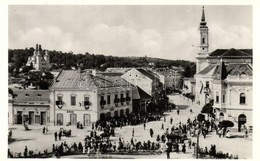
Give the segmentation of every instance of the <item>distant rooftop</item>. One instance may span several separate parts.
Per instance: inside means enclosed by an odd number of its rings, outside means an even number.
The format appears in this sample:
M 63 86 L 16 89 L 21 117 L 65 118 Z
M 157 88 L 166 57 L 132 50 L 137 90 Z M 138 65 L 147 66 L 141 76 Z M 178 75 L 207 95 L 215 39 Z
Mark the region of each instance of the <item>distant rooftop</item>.
M 14 102 L 18 103 L 27 102 L 44 102 L 49 101 L 49 94 L 50 94 L 49 90 L 13 90 L 13 92 Z
M 252 57 L 253 55 L 253 50 L 251 49 L 236 49 L 232 48 L 230 49 L 218 49 L 214 51 L 209 54 L 209 57 L 217 57 L 221 58 L 240 57 Z

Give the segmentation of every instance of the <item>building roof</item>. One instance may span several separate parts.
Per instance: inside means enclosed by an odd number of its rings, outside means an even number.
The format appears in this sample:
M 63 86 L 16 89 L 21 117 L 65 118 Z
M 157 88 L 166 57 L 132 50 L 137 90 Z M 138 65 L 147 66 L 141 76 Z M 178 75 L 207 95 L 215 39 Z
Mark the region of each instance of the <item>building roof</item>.
M 86 90 L 91 90 L 99 88 L 119 87 L 128 86 L 129 84 L 122 78 L 118 76 L 110 77 L 95 76 L 87 72 L 80 72 L 76 70 L 63 70 L 60 74 L 56 79 L 51 87 L 51 89 L 67 89 Z
M 106 72 L 110 72 L 123 73 L 128 72 L 126 71 L 131 70 L 131 68 L 108 68 L 107 67 Z
M 248 64 L 245 63 L 241 64 L 226 64 L 223 62 L 219 63 L 221 64 L 210 65 L 200 72 L 199 74 L 204 75 L 209 75 L 213 76 L 215 75 L 217 79 L 225 79 L 228 75 L 232 76 L 245 75 L 251 76 L 253 75 L 253 71 L 252 67 Z
M 14 102 L 18 103 L 27 102 L 44 102 L 49 101 L 49 97 L 50 91 L 48 90 L 13 90 L 13 92 Z
M 216 64 L 212 64 L 206 67 L 206 68 L 199 72 L 199 74 L 204 75 L 212 75 L 216 74 L 216 72 L 218 69 L 218 65 Z
M 144 75 L 152 80 L 155 80 L 159 82 L 159 78 L 156 77 L 156 74 L 151 71 L 145 69 L 139 68 L 135 69 L 137 70 Z
M 110 77 L 122 76 L 124 74 L 120 72 L 99 72 L 96 74 Z
M 152 97 L 150 95 L 140 88 L 138 86 L 137 89 L 139 95 L 139 99 L 149 99 Z
M 252 67 L 248 64 L 231 64 L 226 67 L 227 69 L 228 75 L 235 76 L 239 75 L 243 75 L 244 74 L 249 76 L 253 76 L 253 71 Z
M 252 57 L 253 52 L 252 49 L 236 49 L 233 48 L 229 49 L 218 49 L 214 51 L 209 54 L 209 57 L 217 57 L 221 58 L 236 57 Z

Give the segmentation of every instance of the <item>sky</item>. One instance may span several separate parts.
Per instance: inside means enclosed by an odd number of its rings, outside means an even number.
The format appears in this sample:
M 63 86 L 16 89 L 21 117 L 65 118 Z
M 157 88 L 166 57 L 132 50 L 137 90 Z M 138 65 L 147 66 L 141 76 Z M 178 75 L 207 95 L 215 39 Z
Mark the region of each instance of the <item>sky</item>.
M 195 61 L 195 56 L 199 49 L 199 33 L 198 29 L 202 13 L 202 6 L 198 5 L 128 5 L 122 6 L 118 5 L 114 6 L 110 5 L 85 5 L 77 6 L 68 5 L 64 6 L 60 5 L 53 6 L 47 5 L 10 5 L 8 13 L 8 35 L 9 49 L 23 49 L 27 47 L 35 47 L 35 43 L 40 43 L 43 49 L 67 52 L 71 51 L 76 54 L 89 52 L 95 54 L 100 54 L 118 56 L 142 56 L 155 57 L 174 60 L 179 59 Z M 209 51 L 221 48 L 252 48 L 252 6 L 233 6 L 209 5 L 205 7 L 205 15 L 207 24 L 209 28 Z

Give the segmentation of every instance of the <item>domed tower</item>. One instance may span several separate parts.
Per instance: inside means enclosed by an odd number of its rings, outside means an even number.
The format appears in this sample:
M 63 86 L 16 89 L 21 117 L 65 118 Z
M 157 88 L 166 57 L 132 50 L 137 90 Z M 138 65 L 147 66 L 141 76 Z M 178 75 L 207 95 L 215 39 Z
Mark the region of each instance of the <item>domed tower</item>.
M 41 70 L 42 57 L 38 48 L 38 43 L 36 46 L 36 56 L 35 69 L 37 70 Z
M 48 51 L 45 51 L 44 60 L 47 62 L 45 63 L 49 63 L 49 56 Z
M 50 69 L 50 57 L 48 51 L 45 51 L 44 59 L 45 61 L 45 69 L 48 69 L 46 70 Z
M 205 14 L 204 7 L 203 5 L 202 11 L 202 15 L 200 24 L 199 29 L 200 35 L 200 39 L 199 52 L 198 52 L 196 57 L 197 61 L 196 66 L 196 74 L 197 74 L 202 70 L 208 66 L 209 64 L 207 60 L 208 55 L 209 41 L 209 35 L 208 31 L 209 31 L 207 24 L 205 20 Z

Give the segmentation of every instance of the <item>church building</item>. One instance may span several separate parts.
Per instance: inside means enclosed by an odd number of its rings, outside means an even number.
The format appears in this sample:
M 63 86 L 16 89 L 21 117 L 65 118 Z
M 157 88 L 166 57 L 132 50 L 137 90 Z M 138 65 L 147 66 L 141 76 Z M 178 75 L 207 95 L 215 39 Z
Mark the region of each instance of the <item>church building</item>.
M 26 64 L 27 66 L 31 66 L 32 64 L 32 67 L 36 70 L 48 70 L 50 68 L 50 64 L 49 55 L 47 51 L 46 50 L 43 57 L 42 54 L 42 50 L 41 45 L 36 44 L 36 48 L 34 52 L 33 56 L 28 57 L 28 60 Z
M 199 26 L 200 38 L 200 42 L 199 51 L 196 56 L 196 74 L 194 77 L 196 81 L 196 102 L 202 106 L 210 102 L 212 103 L 215 110 L 216 118 L 220 121 L 224 120 L 228 120 L 233 121 L 238 128 L 240 132 L 242 125 L 251 126 L 252 124 L 252 111 L 253 107 L 252 100 L 252 92 L 253 88 L 252 84 L 253 80 L 253 58 L 252 49 L 217 49 L 212 52 L 209 52 L 209 29 L 206 22 L 205 15 L 204 6 L 202 12 L 202 16 L 201 21 Z

